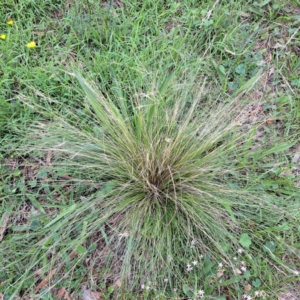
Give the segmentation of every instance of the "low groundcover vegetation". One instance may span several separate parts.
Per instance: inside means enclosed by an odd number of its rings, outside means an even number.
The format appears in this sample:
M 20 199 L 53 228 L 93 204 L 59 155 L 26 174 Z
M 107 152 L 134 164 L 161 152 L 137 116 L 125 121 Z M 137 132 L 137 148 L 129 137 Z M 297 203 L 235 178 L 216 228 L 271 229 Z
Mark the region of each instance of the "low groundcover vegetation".
M 4 299 L 141 299 L 277 299 L 283 284 L 291 289 L 299 283 L 300 192 L 297 180 L 299 132 L 295 87 L 288 84 L 255 100 L 265 87 L 267 74 L 273 74 L 251 56 L 239 58 L 237 62 L 216 62 L 216 56 L 237 55 L 221 45 L 220 37 L 226 37 L 215 23 L 219 22 L 233 29 L 224 9 L 229 10 L 229 3 L 212 3 L 206 7 L 186 2 L 169 4 L 170 16 L 162 9 L 163 3 L 134 4 L 120 1 L 100 5 L 88 0 L 88 5 L 50 6 L 49 12 L 58 7 L 64 15 L 70 10 L 68 30 L 87 42 L 86 54 L 78 48 L 76 54 L 67 55 L 69 65 L 52 61 L 43 61 L 46 69 L 35 75 L 31 73 L 15 81 L 17 92 L 10 81 L 3 80 L 2 98 L 11 97 L 9 101 L 1 101 L 1 138 L 5 145 L 1 150 L 1 178 L 0 258 L 2 263 L 0 277 L 0 296 Z M 25 71 L 42 42 L 31 39 L 23 42 L 24 56 L 20 61 Z M 10 28 L 0 36 L 3 43 L 11 43 L 12 34 L 23 36 L 14 27 L 19 21 L 17 15 L 8 17 L 5 25 Z M 270 6 L 269 1 L 264 1 L 248 11 L 256 15 L 279 13 L 281 6 Z M 75 18 L 80 11 L 83 22 L 101 24 L 101 34 L 92 33 Z M 197 52 L 198 44 L 193 35 L 201 29 L 199 35 L 208 45 L 204 53 Z M 165 25 L 165 42 L 157 34 L 164 19 L 174 18 Z M 145 19 L 152 18 L 158 22 L 150 28 L 140 18 L 139 12 Z M 67 36 L 60 54 L 63 58 L 68 45 L 73 45 Z M 38 14 L 43 22 L 45 14 L 32 4 L 29 8 Z M 50 44 L 34 57 L 42 61 Z M 6 58 L 13 54 L 4 45 Z M 243 27 L 237 34 L 246 39 Z M 286 48 L 294 34 L 293 30 L 287 39 Z M 282 80 L 277 82 L 288 82 L 280 69 Z M 98 21 L 93 9 L 102 14 Z M 100 56 L 96 47 L 104 47 Z M 231 8 L 240 11 L 239 3 Z

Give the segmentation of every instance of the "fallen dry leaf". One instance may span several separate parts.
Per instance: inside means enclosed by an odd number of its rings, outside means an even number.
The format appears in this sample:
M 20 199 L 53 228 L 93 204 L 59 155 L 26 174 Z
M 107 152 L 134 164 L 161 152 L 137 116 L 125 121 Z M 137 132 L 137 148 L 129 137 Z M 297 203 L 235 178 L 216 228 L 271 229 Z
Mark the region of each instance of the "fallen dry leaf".
M 73 251 L 70 255 L 70 257 L 69 255 L 70 259 L 72 259 L 78 255 L 77 252 Z
M 34 272 L 36 275 L 41 275 L 43 272 L 42 268 L 39 269 Z
M 274 68 L 270 68 L 268 75 L 269 77 L 275 73 L 275 69 Z
M 56 297 L 58 298 L 56 299 L 72 300 L 72 299 L 69 294 L 65 288 L 60 288 L 57 292 Z M 75 297 L 74 294 L 73 296 Z
M 35 293 L 39 293 L 39 291 L 47 285 L 48 281 L 50 281 L 56 272 L 57 270 L 57 268 L 56 268 L 52 270 L 51 270 L 47 276 L 37 285 L 35 289 Z
M 47 166 L 51 166 L 52 156 L 52 152 L 50 149 L 47 154 L 46 160 L 46 164 Z
M 66 292 L 65 288 L 61 288 L 57 291 L 57 295 L 56 295 L 58 299 L 62 299 L 64 295 Z
M 273 123 L 274 121 L 274 119 L 267 119 L 266 121 L 266 125 L 267 123 L 268 125 Z
M 86 300 L 103 300 L 102 295 L 102 293 L 96 292 L 94 292 L 86 288 L 86 286 L 82 286 L 83 298 L 81 299 Z
M 281 48 L 285 48 L 285 46 L 277 42 L 272 48 L 276 49 Z
M 252 111 L 247 114 L 252 115 L 253 115 L 258 113 L 262 111 L 263 109 L 263 104 L 258 105 L 255 109 L 252 110 Z
M 6 214 L 3 220 L 2 226 L 0 228 L 0 242 L 1 242 L 4 236 L 4 233 L 7 227 L 7 225 L 10 215 L 8 214 Z
M 300 153 L 297 153 L 293 156 L 292 163 L 297 163 L 300 159 Z
M 217 274 L 217 278 L 218 278 L 222 276 L 223 276 L 224 272 L 222 269 L 219 269 Z
M 125 4 L 121 1 L 117 0 L 116 3 L 119 7 L 125 7 Z
M 278 295 L 278 300 L 299 300 L 299 298 L 300 294 L 297 292 L 292 290 L 288 290 L 284 292 L 283 292 Z
M 62 299 L 67 300 L 72 300 L 73 299 L 74 300 L 75 299 L 75 295 L 73 294 L 71 294 L 71 297 L 67 291 L 66 292 L 64 295 L 64 298 Z
M 123 282 L 119 279 L 114 283 L 113 287 L 116 288 L 117 288 L 121 287 L 122 283 Z
M 98 300 L 102 300 L 105 298 L 102 298 L 102 293 L 98 292 L 94 292 L 92 291 L 90 292 L 93 298 L 93 299 Z

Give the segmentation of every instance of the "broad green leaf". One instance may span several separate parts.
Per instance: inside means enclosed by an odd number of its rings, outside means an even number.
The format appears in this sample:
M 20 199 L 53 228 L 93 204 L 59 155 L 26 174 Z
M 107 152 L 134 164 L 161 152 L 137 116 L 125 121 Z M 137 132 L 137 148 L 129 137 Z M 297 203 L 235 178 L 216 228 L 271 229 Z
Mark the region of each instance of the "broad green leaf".
M 276 249 L 276 244 L 273 242 L 266 242 L 266 243 L 263 247 L 264 252 L 268 252 L 271 251 L 273 253 Z
M 225 70 L 224 66 L 220 65 L 219 68 L 220 72 L 225 76 L 226 74 L 226 70 Z
M 252 86 L 257 82 L 260 77 L 262 73 L 263 69 L 260 69 L 255 76 L 250 79 L 237 90 L 234 94 L 234 96 L 236 96 L 243 91 L 250 88 Z
M 229 89 L 232 90 L 232 91 L 237 89 L 238 87 L 238 83 L 234 82 L 228 82 L 228 84 L 227 84 Z
M 241 279 L 240 277 L 235 277 L 233 278 L 225 281 L 221 281 L 223 282 L 217 284 L 216 286 L 225 286 L 230 285 L 234 283 L 236 283 L 242 280 Z
M 262 153 L 262 154 L 258 156 L 258 159 L 260 159 L 270 154 L 275 153 L 281 152 L 285 150 L 290 148 L 295 145 L 296 142 L 292 142 L 294 143 L 282 143 Z
M 248 234 L 243 233 L 243 235 L 242 233 L 239 241 L 242 246 L 246 248 L 249 248 L 252 242 L 251 239 Z
M 46 213 L 43 207 L 42 206 L 35 197 L 31 194 L 26 194 L 26 195 L 31 202 L 36 209 L 37 207 L 37 209 L 45 214 L 46 214 Z
M 227 252 L 230 248 L 229 244 L 228 244 L 224 242 L 220 244 L 220 245 L 224 252 Z
M 33 220 L 30 225 L 30 230 L 36 231 L 41 228 L 42 228 L 42 225 L 40 221 L 38 220 Z
M 152 124 L 152 120 L 154 112 L 155 112 L 156 106 L 154 105 L 152 105 L 149 110 L 148 112 L 148 116 L 147 114 L 148 118 L 147 129 L 149 130 Z
M 37 180 L 31 180 L 33 181 L 29 181 L 28 183 L 32 188 L 33 186 L 33 188 L 37 186 Z
M 175 72 L 166 77 L 165 78 L 161 85 L 159 87 L 159 91 L 162 95 L 163 94 L 165 93 L 172 82 L 175 76 Z
M 251 272 L 250 274 L 249 270 L 247 270 L 244 275 L 243 277 L 247 280 L 249 280 L 251 276 Z
M 256 4 L 257 6 L 262 7 L 269 3 L 270 2 L 272 1 L 270 0 L 265 0 L 261 2 Z
M 48 170 L 43 169 L 39 171 L 36 176 L 37 179 L 43 178 L 47 177 L 48 172 L 46 171 Z
M 79 245 L 76 247 L 76 251 L 75 249 L 76 253 L 77 253 L 81 256 L 85 254 L 87 252 L 86 248 L 81 245 Z
M 282 231 L 286 231 L 290 230 L 290 227 L 287 222 L 283 222 L 283 223 L 278 225 L 278 228 Z
M 94 251 L 97 249 L 98 244 L 96 242 L 94 243 L 89 247 L 89 251 L 93 252 Z
M 241 75 L 245 74 L 246 70 L 245 66 L 242 64 L 238 65 L 235 69 L 235 72 L 240 75 Z
M 234 216 L 234 214 L 229 204 L 225 203 L 222 203 L 222 204 L 231 217 L 232 221 L 236 222 L 236 220 Z
M 260 279 L 257 278 L 256 280 L 252 281 L 252 285 L 257 288 L 259 288 L 261 286 L 261 282 Z
M 77 206 L 78 205 L 74 204 L 73 205 L 69 207 L 64 210 L 55 218 L 47 224 L 46 225 L 44 228 L 47 228 L 54 224 L 61 219 L 67 215 L 75 210 Z
M 220 78 L 224 78 L 224 77 L 226 74 L 226 68 L 225 70 L 224 66 L 220 65 L 217 64 L 215 60 L 212 59 L 213 66 L 214 66 L 217 72 L 220 77 Z
M 191 296 L 192 292 L 190 288 L 187 284 L 183 284 L 182 289 L 185 295 L 190 296 Z

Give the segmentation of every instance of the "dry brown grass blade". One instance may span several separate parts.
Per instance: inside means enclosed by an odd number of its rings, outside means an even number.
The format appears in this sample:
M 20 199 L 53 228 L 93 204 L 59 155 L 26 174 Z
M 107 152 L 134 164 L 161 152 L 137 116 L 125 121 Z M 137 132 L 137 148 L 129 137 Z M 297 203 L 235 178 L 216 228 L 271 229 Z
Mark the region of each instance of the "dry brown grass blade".
M 65 288 L 60 288 L 57 292 L 56 296 L 57 298 L 58 299 L 71 300 L 71 298 L 68 292 Z
M 1 242 L 4 236 L 4 233 L 7 227 L 7 225 L 10 215 L 8 214 L 6 214 L 3 220 L 2 226 L 0 228 L 0 242 Z
M 35 289 L 35 293 L 39 293 L 40 290 L 46 286 L 49 281 L 50 281 L 56 272 L 57 270 L 57 268 L 53 269 L 52 269 L 46 277 L 37 285 Z

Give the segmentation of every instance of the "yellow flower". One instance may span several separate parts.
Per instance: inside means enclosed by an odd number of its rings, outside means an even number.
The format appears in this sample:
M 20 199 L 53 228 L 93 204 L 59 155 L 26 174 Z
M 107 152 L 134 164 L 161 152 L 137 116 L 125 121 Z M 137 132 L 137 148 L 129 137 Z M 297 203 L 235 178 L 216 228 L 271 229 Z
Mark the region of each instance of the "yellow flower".
M 0 35 L 0 39 L 5 40 L 6 39 L 6 35 L 5 34 L 1 34 L 3 35 Z
M 7 23 L 9 25 L 13 25 L 14 23 L 14 21 L 12 20 L 8 20 Z
M 27 44 L 28 49 L 29 48 L 35 48 L 36 46 L 36 42 L 33 41 Z

